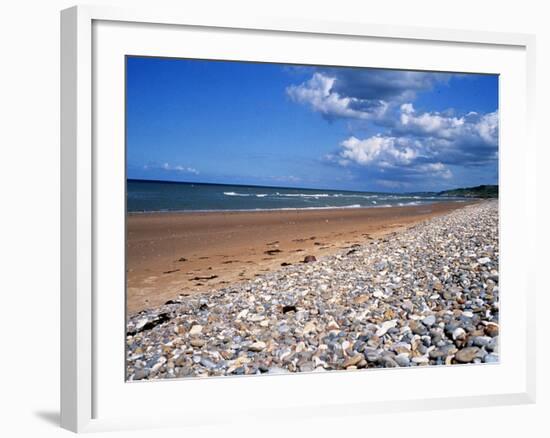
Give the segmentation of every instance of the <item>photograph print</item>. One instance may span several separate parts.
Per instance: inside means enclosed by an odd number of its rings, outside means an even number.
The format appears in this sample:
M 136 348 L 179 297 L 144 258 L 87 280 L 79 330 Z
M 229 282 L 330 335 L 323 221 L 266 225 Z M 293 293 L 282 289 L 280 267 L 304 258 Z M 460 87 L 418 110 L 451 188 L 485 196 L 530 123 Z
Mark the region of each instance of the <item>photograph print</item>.
M 372 369 L 489 365 L 499 362 L 499 215 L 498 200 L 499 128 L 498 75 L 353 67 L 126 56 L 126 352 L 125 373 L 127 381 L 323 372 L 368 372 Z

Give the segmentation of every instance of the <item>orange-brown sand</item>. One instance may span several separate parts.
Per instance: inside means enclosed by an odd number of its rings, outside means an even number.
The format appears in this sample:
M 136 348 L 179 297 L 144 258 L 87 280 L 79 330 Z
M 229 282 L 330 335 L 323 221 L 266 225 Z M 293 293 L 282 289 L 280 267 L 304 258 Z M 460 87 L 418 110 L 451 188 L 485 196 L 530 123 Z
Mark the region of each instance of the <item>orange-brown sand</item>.
M 282 263 L 301 263 L 306 255 L 323 256 L 358 243 L 409 227 L 417 223 L 462 207 L 469 203 L 442 202 L 430 205 L 383 208 L 242 212 L 205 212 L 130 214 L 127 218 L 127 311 L 130 316 L 148 307 L 154 307 L 179 296 L 224 287 L 236 282 L 248 280 L 268 271 L 280 268 Z

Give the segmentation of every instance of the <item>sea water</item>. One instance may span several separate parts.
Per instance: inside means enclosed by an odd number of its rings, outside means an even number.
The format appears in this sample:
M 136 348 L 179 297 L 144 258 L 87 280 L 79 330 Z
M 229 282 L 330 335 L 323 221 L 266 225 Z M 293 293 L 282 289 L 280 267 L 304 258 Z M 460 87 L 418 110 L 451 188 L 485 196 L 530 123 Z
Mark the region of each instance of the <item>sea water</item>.
M 465 198 L 439 196 L 435 193 L 390 193 L 291 188 L 217 184 L 135 180 L 128 179 L 127 184 L 127 212 L 197 211 L 266 210 L 352 208 L 405 206 L 426 204 L 442 201 L 464 201 Z

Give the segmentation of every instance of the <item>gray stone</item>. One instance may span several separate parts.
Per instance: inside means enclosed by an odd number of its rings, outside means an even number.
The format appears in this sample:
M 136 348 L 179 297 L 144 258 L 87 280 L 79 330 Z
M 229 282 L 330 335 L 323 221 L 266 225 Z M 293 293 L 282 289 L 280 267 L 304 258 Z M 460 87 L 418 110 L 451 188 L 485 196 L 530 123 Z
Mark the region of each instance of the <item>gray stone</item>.
M 147 378 L 149 374 L 149 370 L 147 369 L 138 369 L 137 371 L 136 369 L 134 376 L 133 375 L 133 380 L 141 380 Z
M 380 358 L 380 353 L 374 350 L 370 349 L 366 349 L 364 354 L 365 358 L 368 362 L 377 363 Z
M 345 368 L 347 368 L 351 366 L 355 366 L 360 363 L 363 359 L 363 355 L 359 354 L 357 354 L 353 356 L 346 359 L 342 365 Z
M 395 362 L 401 367 L 406 367 L 410 366 L 410 360 L 407 354 L 405 353 L 401 353 L 403 354 L 398 354 L 395 358 Z
M 206 368 L 211 369 L 213 369 L 217 367 L 217 365 L 213 362 L 207 358 L 202 357 L 200 361 L 200 364 Z
M 494 339 L 488 336 L 477 336 L 472 339 L 473 345 L 477 346 L 478 347 L 482 347 L 486 346 Z
M 263 341 L 259 341 L 252 344 L 248 347 L 249 350 L 255 352 L 259 352 L 263 351 L 266 347 L 266 343 L 262 342 Z
M 472 362 L 479 352 L 479 348 L 477 347 L 467 347 L 458 351 L 455 355 L 455 360 L 460 363 L 467 363 Z
M 433 326 L 435 324 L 436 320 L 436 319 L 435 315 L 427 315 L 422 321 L 423 324 L 429 327 Z
M 314 364 L 311 362 L 305 362 L 299 366 L 300 371 L 303 372 L 312 372 L 315 368 Z
M 466 335 L 466 332 L 463 328 L 459 327 L 458 327 L 453 331 L 452 336 L 453 340 L 461 340 L 465 339 Z
M 486 355 L 483 360 L 486 363 L 497 363 L 499 362 L 499 358 L 498 354 L 491 353 Z
M 399 367 L 398 363 L 392 358 L 390 357 L 385 357 L 381 359 L 380 358 L 380 362 L 384 367 L 388 368 L 392 368 Z

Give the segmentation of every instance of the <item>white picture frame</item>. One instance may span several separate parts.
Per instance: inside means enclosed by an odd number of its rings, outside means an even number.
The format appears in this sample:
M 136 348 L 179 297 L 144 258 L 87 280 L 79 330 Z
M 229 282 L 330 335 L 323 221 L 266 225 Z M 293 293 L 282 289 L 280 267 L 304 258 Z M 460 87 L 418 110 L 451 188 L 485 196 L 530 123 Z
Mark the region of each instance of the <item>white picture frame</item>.
M 230 421 L 235 415 L 260 417 L 275 422 L 282 413 L 292 416 L 360 415 L 372 412 L 531 403 L 535 401 L 535 365 L 534 316 L 535 276 L 528 266 L 515 262 L 513 252 L 520 246 L 535 250 L 535 167 L 536 148 L 532 125 L 534 118 L 534 36 L 530 35 L 348 23 L 249 17 L 228 21 L 224 17 L 194 15 L 191 11 L 133 10 L 105 7 L 79 6 L 62 11 L 61 18 L 61 427 L 77 432 L 199 424 L 215 413 L 218 421 Z M 495 52 L 496 56 L 478 60 L 481 71 L 502 74 L 509 69 L 510 82 L 505 81 L 501 93 L 503 105 L 514 100 L 518 106 L 503 115 L 501 133 L 504 145 L 521 139 L 522 149 L 504 146 L 500 181 L 508 181 L 513 172 L 514 184 L 504 184 L 501 200 L 501 217 L 507 217 L 502 233 L 508 243 L 503 254 L 503 283 L 503 342 L 513 337 L 519 347 L 513 358 L 504 354 L 502 363 L 491 367 L 454 367 L 453 375 L 480 374 L 508 370 L 479 392 L 459 387 L 451 393 L 441 389 L 428 396 L 413 386 L 407 394 L 398 391 L 385 397 L 346 397 L 346 391 L 357 385 L 361 374 L 375 373 L 380 380 L 386 371 L 368 371 L 357 373 L 333 373 L 329 376 L 285 376 L 212 379 L 182 382 L 153 382 L 129 385 L 131 392 L 123 397 L 157 397 L 171 391 L 170 385 L 186 383 L 186 390 L 196 394 L 218 391 L 245 392 L 273 391 L 274 404 L 263 408 L 244 402 L 236 403 L 228 413 L 215 406 L 207 412 L 183 410 L 159 410 L 149 416 L 116 411 L 112 406 L 120 404 L 125 381 L 112 385 L 121 373 L 123 356 L 109 358 L 109 348 L 104 341 L 109 331 L 116 340 L 122 315 L 111 315 L 105 310 L 106 298 L 98 299 L 98 286 L 109 284 L 111 278 L 102 271 L 104 249 L 101 234 L 120 239 L 121 228 L 103 231 L 101 219 L 113 206 L 105 195 L 105 187 L 116 181 L 120 161 L 115 157 L 109 166 L 104 165 L 104 154 L 97 153 L 98 144 L 110 144 L 109 127 L 105 128 L 104 100 L 100 90 L 109 90 L 116 100 L 124 79 L 112 74 L 106 60 L 129 52 L 124 34 L 132 34 L 132 55 L 136 50 L 163 55 L 179 51 L 177 41 L 163 53 L 159 50 L 167 34 L 179 29 L 206 35 L 231 32 L 244 42 L 262 38 L 283 39 L 332 38 L 338 44 L 382 43 L 397 46 L 406 44 L 419 50 L 440 50 L 451 44 L 466 57 L 471 51 Z M 310 398 L 305 396 L 293 406 L 277 406 L 277 388 L 294 387 L 313 388 L 319 385 L 319 377 L 328 390 L 342 388 L 332 400 L 321 400 L 312 388 Z M 446 370 L 430 369 L 394 372 L 397 380 L 403 372 L 403 382 L 415 376 L 422 380 L 435 374 L 441 379 L 449 378 Z M 446 67 L 454 71 L 470 71 L 458 57 Z M 514 240 L 511 231 L 517 225 L 525 230 L 523 241 Z M 512 197 L 523 199 L 526 208 L 520 209 L 505 202 Z M 203 51 L 214 58 L 207 43 L 193 48 L 195 56 Z M 135 37 L 147 27 L 149 45 Z M 123 348 L 123 331 L 113 344 L 113 348 Z M 123 115 L 119 111 L 109 118 L 116 124 Z M 506 321 L 516 320 L 514 331 L 506 329 Z M 275 50 L 265 60 L 281 59 Z M 113 140 L 112 144 L 120 157 L 120 142 Z M 328 50 L 317 59 L 337 56 Z M 288 55 L 294 62 L 301 56 L 296 52 Z M 437 59 L 433 65 L 424 65 L 424 69 L 437 69 Z M 491 58 L 503 68 L 491 68 Z M 402 61 L 409 68 L 414 67 L 413 61 Z M 123 102 L 116 101 L 115 109 L 123 108 Z M 120 258 L 108 262 L 119 266 Z M 119 310 L 120 299 L 111 308 Z M 183 31 L 177 38 L 190 36 Z M 253 43 L 249 50 L 253 58 Z

